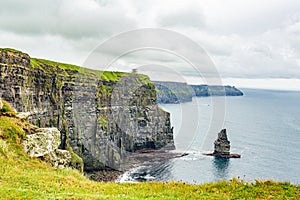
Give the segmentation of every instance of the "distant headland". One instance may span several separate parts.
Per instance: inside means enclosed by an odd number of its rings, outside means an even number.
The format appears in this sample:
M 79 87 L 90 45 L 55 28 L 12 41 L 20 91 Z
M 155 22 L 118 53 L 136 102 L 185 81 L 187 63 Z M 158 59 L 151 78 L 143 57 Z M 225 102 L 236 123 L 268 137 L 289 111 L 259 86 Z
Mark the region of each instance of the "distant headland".
M 153 81 L 154 85 L 156 86 L 157 94 L 157 99 L 158 103 L 167 103 L 167 104 L 188 102 L 192 101 L 192 97 L 196 96 L 197 97 L 220 96 L 243 96 L 243 92 L 235 87 L 233 86 L 225 86 L 219 85 L 221 86 L 209 85 L 188 85 L 187 83 L 179 82 L 169 82 L 157 81 Z

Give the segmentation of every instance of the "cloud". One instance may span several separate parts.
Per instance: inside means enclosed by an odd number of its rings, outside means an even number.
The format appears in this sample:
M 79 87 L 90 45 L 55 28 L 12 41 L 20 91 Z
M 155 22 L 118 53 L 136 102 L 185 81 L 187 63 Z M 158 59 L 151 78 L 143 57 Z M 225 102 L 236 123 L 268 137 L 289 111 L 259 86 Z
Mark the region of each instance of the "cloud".
M 215 0 L 185 1 L 167 0 L 163 1 L 155 0 L 138 1 L 134 0 L 46 0 L 42 2 L 38 0 L 10 0 L 1 2 L 0 13 L 0 47 L 11 47 L 25 51 L 34 57 L 39 57 L 82 65 L 90 53 L 100 44 L 118 33 L 138 28 L 152 27 L 157 28 L 166 28 L 184 35 L 194 41 L 205 49 L 215 64 L 221 76 L 228 78 L 300 78 L 300 3 L 295 0 L 268 0 L 264 1 L 256 0 L 246 0 L 242 2 L 234 0 L 220 1 Z M 166 52 L 143 51 L 121 57 L 116 64 L 118 68 L 132 66 L 141 66 L 153 63 L 175 69 L 187 76 L 196 75 L 190 67 L 177 57 Z M 122 43 L 116 43 L 102 51 L 103 55 L 113 57 L 128 46 L 133 46 L 138 43 L 150 44 L 152 42 L 162 44 L 165 48 L 187 54 L 192 58 L 197 58 L 199 64 L 203 59 L 199 53 L 185 47 L 185 51 L 179 49 L 183 46 L 180 41 L 174 41 L 171 37 L 157 38 L 144 35 L 140 35 Z
M 27 1 L 19 1 L 13 0 L 1 4 L 0 13 L 0 26 L 2 31 L 9 31 L 20 34 L 33 35 L 59 35 L 68 39 L 73 39 L 95 37 L 107 37 L 136 27 L 136 20 L 127 16 L 126 11 L 122 6 L 113 6 L 118 5 L 118 1 L 113 1 L 104 5 L 92 0 L 64 0 L 60 1 L 56 0 L 46 0 L 42 2 L 37 0 Z
M 192 8 L 185 8 L 185 9 L 170 13 L 165 13 L 162 15 L 157 17 L 158 24 L 161 26 L 168 27 L 191 27 L 199 29 L 203 29 L 205 26 L 205 19 L 203 14 L 201 10 L 200 9 Z
M 263 33 L 273 29 L 282 28 L 286 26 L 292 20 L 299 17 L 299 9 L 300 5 L 299 1 L 295 0 L 265 0 L 263 1 L 259 0 L 246 0 L 242 1 L 232 0 L 223 1 L 213 0 L 205 0 L 201 5 L 204 11 L 207 24 L 213 31 L 223 34 L 255 35 Z

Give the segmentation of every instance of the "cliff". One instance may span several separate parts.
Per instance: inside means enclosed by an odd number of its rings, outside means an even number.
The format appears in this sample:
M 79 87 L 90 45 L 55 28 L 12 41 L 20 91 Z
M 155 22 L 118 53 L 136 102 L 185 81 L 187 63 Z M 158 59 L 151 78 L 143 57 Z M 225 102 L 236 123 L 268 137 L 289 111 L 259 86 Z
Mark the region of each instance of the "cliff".
M 181 82 L 171 82 L 153 81 L 156 87 L 158 97 L 157 99 L 158 103 L 181 103 L 188 102 L 192 101 L 192 97 L 197 96 L 197 97 L 218 96 L 243 96 L 243 92 L 233 86 L 220 86 L 198 85 L 189 85 L 185 83 Z
M 61 133 L 60 149 L 71 149 L 78 155 L 83 158 L 86 170 L 96 170 L 107 166 L 118 169 L 124 160 L 126 153 L 145 148 L 159 149 L 168 145 L 173 147 L 173 136 L 170 121 L 170 114 L 158 108 L 157 103 L 155 87 L 146 75 L 116 72 L 104 72 L 92 70 L 72 65 L 59 63 L 41 59 L 31 58 L 28 54 L 10 49 L 0 49 L 0 97 L 9 102 L 17 111 L 30 113 L 29 121 L 40 127 L 57 127 Z
M 243 96 L 243 92 L 233 86 L 218 86 L 200 85 L 191 85 L 191 87 L 194 91 L 196 96 Z
M 156 87 L 158 99 L 157 98 L 158 103 L 167 103 L 165 104 L 172 103 L 180 103 L 192 101 L 193 93 L 192 89 L 185 83 L 179 82 L 169 82 L 157 81 L 153 81 Z

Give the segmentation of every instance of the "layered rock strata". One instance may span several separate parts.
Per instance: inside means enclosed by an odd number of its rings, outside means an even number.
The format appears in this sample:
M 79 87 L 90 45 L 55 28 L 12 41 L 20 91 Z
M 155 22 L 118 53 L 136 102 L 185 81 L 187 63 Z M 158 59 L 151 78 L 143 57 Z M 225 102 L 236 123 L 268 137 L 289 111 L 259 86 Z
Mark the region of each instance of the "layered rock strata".
M 233 86 L 229 86 L 203 85 L 188 85 L 187 83 L 179 82 L 171 82 L 153 81 L 154 85 L 155 84 L 158 96 L 158 103 L 170 104 L 174 104 L 187 102 L 191 102 L 193 97 L 222 96 L 243 96 L 243 92 Z
M 9 49 L 0 49 L 0 97 L 9 102 L 17 111 L 26 113 L 25 117 L 32 123 L 40 127 L 56 127 L 61 133 L 60 137 L 61 141 L 60 149 L 72 149 L 75 153 L 72 157 L 75 161 L 76 154 L 83 158 L 86 170 L 97 170 L 108 166 L 112 168 L 120 168 L 121 163 L 126 161 L 126 153 L 146 148 L 155 149 L 166 147 L 174 148 L 172 128 L 170 122 L 170 114 L 158 108 L 155 87 L 147 76 L 131 73 L 109 72 L 101 72 L 87 69 L 76 66 L 39 59 L 35 59 L 24 53 Z

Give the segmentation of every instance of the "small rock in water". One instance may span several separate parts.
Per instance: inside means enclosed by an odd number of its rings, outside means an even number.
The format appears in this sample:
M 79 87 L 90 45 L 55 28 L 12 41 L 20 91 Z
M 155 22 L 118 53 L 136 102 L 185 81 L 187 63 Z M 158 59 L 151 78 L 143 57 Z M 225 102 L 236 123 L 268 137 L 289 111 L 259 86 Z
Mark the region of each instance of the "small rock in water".
M 213 153 L 205 154 L 206 155 L 213 156 L 221 158 L 239 158 L 242 156 L 238 154 L 230 154 L 230 142 L 227 137 L 226 129 L 222 129 L 218 134 L 218 137 L 216 141 L 215 139 L 214 146 L 214 151 Z
M 227 129 L 223 129 L 224 130 L 220 130 L 222 131 L 218 133 L 218 137 L 216 141 L 214 143 L 214 150 L 213 154 L 216 156 L 220 156 L 220 157 L 224 156 L 228 156 L 230 153 L 230 142 L 227 137 L 226 130 Z

